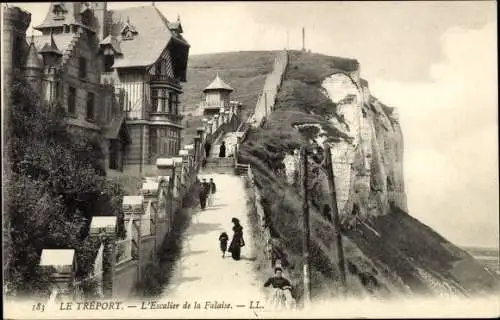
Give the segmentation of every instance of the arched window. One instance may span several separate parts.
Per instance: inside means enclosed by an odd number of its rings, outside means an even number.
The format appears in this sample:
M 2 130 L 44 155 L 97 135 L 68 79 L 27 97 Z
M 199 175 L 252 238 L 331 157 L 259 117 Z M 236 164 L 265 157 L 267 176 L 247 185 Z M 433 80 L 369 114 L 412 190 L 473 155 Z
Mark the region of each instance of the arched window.
M 153 164 L 153 160 L 155 156 L 156 156 L 158 152 L 158 147 L 157 149 L 158 142 L 157 129 L 153 128 L 152 129 L 150 135 L 150 155 L 151 161 Z
M 95 97 L 94 93 L 89 92 L 88 94 L 87 92 L 87 100 L 86 119 L 89 120 L 94 120 L 95 114 Z
M 56 20 L 60 20 L 64 19 L 64 15 L 66 11 L 63 4 L 62 3 L 58 3 L 54 5 L 53 12 L 53 19 Z

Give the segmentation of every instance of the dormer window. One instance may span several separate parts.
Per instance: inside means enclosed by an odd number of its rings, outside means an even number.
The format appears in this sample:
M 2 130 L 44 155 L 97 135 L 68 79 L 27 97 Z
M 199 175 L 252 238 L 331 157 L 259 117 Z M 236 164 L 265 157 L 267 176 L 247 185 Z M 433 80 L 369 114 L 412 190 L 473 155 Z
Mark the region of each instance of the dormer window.
M 125 40 L 129 40 L 133 39 L 133 34 L 131 30 L 128 30 L 124 33 L 123 38 Z
M 122 40 L 132 40 L 137 34 L 138 33 L 133 25 L 130 24 L 129 20 L 128 19 L 127 22 L 121 31 Z
M 58 4 L 54 4 L 53 11 L 54 16 L 53 19 L 56 20 L 62 20 L 65 18 L 64 15 L 66 13 L 66 9 L 65 9 L 63 4 L 61 3 L 56 3 Z

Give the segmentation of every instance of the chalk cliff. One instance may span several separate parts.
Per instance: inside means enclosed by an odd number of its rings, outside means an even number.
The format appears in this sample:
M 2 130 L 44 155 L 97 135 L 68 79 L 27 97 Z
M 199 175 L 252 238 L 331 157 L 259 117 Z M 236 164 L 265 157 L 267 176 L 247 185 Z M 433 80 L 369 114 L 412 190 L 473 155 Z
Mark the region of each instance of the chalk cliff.
M 276 109 L 266 122 L 264 127 L 250 131 L 241 149 L 239 162 L 252 163 L 256 183 L 263 196 L 262 203 L 274 236 L 281 245 L 282 258 L 299 287 L 302 267 L 300 235 L 303 231 L 299 222 L 302 218 L 298 162 L 298 150 L 306 141 L 317 146 L 317 163 L 321 162 L 322 146 L 325 141 L 331 146 L 333 171 L 335 175 L 337 202 L 341 218 L 349 285 L 352 291 L 377 295 L 394 294 L 450 294 L 475 295 L 499 289 L 498 277 L 486 270 L 471 256 L 442 237 L 433 230 L 412 217 L 407 207 L 403 171 L 403 137 L 396 109 L 385 105 L 371 94 L 367 80 L 360 79 L 360 67 L 356 60 L 295 52 L 291 52 L 289 65 L 276 102 Z M 312 169 L 313 178 L 311 225 L 311 259 L 313 291 L 332 292 L 330 283 L 339 281 L 333 244 L 333 231 L 325 205 L 329 204 L 329 191 L 325 171 Z

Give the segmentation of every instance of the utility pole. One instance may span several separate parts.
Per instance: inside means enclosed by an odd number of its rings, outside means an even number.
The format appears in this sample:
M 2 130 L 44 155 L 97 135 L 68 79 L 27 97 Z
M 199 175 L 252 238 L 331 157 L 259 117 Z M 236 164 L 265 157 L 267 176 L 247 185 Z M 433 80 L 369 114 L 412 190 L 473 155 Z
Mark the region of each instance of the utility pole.
M 305 27 L 303 27 L 302 30 L 302 51 L 305 52 Z
M 309 201 L 308 178 L 308 169 L 307 152 L 307 148 L 308 147 L 304 146 L 301 151 L 302 169 L 302 180 L 304 196 L 303 209 L 303 223 L 304 227 L 303 234 L 303 274 L 304 296 L 304 307 L 309 306 L 310 302 L 310 277 L 309 254 L 310 233 L 309 220 Z
M 268 116 L 267 101 L 267 91 L 264 91 L 264 97 L 265 113 L 265 118 L 269 117 Z
M 289 32 L 287 29 L 286 36 L 287 41 L 286 46 L 287 51 L 290 47 L 289 40 Z
M 341 285 L 342 286 L 341 290 L 344 296 L 347 290 L 346 285 L 346 272 L 345 267 L 344 254 L 342 242 L 342 237 L 340 227 L 340 223 L 337 203 L 336 194 L 334 175 L 331 157 L 330 145 L 327 143 L 324 144 L 326 169 L 328 176 L 328 180 L 331 197 L 331 209 L 332 221 L 334 229 L 334 241 L 336 249 L 337 255 L 337 262 L 340 275 Z

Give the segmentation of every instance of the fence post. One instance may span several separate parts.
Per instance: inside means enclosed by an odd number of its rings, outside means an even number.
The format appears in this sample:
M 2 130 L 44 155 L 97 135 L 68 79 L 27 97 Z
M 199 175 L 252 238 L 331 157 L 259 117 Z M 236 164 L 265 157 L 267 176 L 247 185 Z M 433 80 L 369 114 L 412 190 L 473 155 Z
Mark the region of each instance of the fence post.
M 328 176 L 328 180 L 331 197 L 331 209 L 332 221 L 334 229 L 335 244 L 337 255 L 337 260 L 341 283 L 341 290 L 344 295 L 346 292 L 346 275 L 342 239 L 337 202 L 334 175 L 332 163 L 331 159 L 331 152 L 330 145 L 327 143 L 324 144 L 326 169 Z
M 40 259 L 39 265 L 43 268 L 53 268 L 53 273 L 50 274 L 51 290 L 52 292 L 56 292 L 60 297 L 70 300 L 74 295 L 73 290 L 75 289 L 74 286 L 76 267 L 75 249 L 43 249 Z
M 92 219 L 90 228 L 92 237 L 102 237 L 102 241 L 104 245 L 103 260 L 103 274 L 102 278 L 103 284 L 103 293 L 104 297 L 109 298 L 113 296 L 113 282 L 115 274 L 116 256 L 116 216 L 94 216 Z

